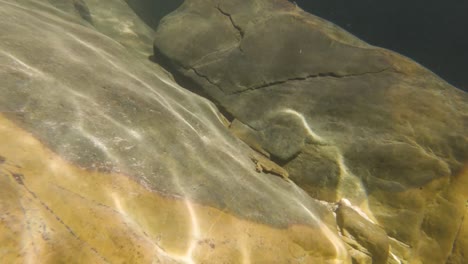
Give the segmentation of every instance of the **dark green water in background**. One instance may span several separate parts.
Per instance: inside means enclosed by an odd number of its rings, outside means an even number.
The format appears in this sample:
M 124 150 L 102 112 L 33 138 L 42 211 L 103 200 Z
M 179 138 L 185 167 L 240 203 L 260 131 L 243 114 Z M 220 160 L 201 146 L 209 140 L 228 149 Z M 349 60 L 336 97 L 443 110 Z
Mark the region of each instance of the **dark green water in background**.
M 395 0 L 389 1 L 375 0 L 296 0 L 297 4 L 303 9 L 313 14 L 331 21 L 369 43 L 396 51 L 418 62 L 431 70 L 456 87 L 468 91 L 468 0 Z
M 163 17 L 178 8 L 185 0 L 126 0 L 127 4 L 141 17 L 144 22 L 152 28 L 156 29 L 159 22 Z

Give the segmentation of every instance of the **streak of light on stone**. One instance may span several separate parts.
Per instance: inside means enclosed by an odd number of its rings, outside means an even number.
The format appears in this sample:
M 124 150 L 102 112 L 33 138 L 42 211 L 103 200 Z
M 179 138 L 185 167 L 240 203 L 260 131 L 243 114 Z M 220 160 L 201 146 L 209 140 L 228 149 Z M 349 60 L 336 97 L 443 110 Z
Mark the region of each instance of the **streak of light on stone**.
M 330 241 L 334 247 L 336 254 L 337 258 L 332 262 L 336 263 L 342 263 L 342 260 L 346 259 L 348 254 L 346 249 L 341 240 L 336 234 L 332 232 L 328 226 L 323 223 L 320 219 L 305 206 L 300 201 L 296 200 L 296 201 L 306 212 L 312 219 L 315 222 L 319 225 L 320 229 L 323 233 Z
M 52 175 L 60 175 L 64 177 L 71 178 L 76 178 L 76 174 L 72 172 L 69 166 L 63 166 L 59 159 L 55 157 L 54 157 L 47 162 L 47 167 Z
M 67 12 L 65 12 L 47 3 L 43 3 L 42 1 L 34 1 L 34 5 L 38 5 L 42 8 L 32 8 L 19 5 L 15 3 L 10 3 L 14 1 L 6 1 L 0 0 L 0 2 L 14 7 L 20 10 L 25 11 L 29 13 L 34 13 L 34 14 L 44 18 L 41 22 L 42 23 L 46 24 L 51 27 L 58 28 L 63 31 L 63 27 L 60 27 L 52 23 L 47 23 L 46 20 L 51 20 L 59 23 L 66 24 L 72 26 L 77 26 L 75 21 L 71 20 L 72 21 L 67 21 L 63 19 L 49 13 L 48 10 L 53 9 L 53 12 L 58 12 L 67 16 L 71 15 Z M 43 11 L 40 9 L 45 9 L 48 11 Z M 110 39 L 110 37 L 104 36 L 106 37 Z M 18 0 L 14 2 L 19 2 Z
M 210 110 L 217 118 L 222 125 L 224 122 L 223 118 L 219 112 L 214 106 L 215 105 L 209 104 L 208 105 L 208 106 Z
M 173 88 L 181 93 L 186 96 L 188 92 L 185 88 L 180 87 L 178 84 L 171 80 L 166 77 L 159 76 L 158 74 L 154 73 L 153 73 L 157 78 L 165 84 Z M 187 109 L 182 105 L 178 104 L 178 106 L 188 114 L 190 115 L 195 119 L 202 123 L 211 128 L 215 128 L 214 127 L 213 125 L 206 122 L 208 120 L 200 118 L 200 115 L 197 115 L 191 111 Z M 207 100 L 203 99 L 205 98 L 200 98 L 208 107 L 215 115 L 222 124 L 223 122 L 220 116 L 219 117 L 219 112 L 215 110 L 214 106 Z
M 95 101 L 88 96 L 81 93 L 73 89 L 69 88 L 65 90 L 69 92 L 74 96 L 77 97 L 84 100 L 84 101 L 93 105 L 94 106 L 99 106 Z
M 86 131 L 84 128 L 80 127 L 78 129 L 81 133 L 81 135 L 93 143 L 93 145 L 99 149 L 106 154 L 106 156 L 112 160 L 118 160 L 118 158 L 114 155 L 111 152 L 103 141 L 97 137 Z
M 18 70 L 25 73 L 26 74 L 31 77 L 37 75 L 35 76 L 39 76 L 43 77 L 44 75 L 45 74 L 41 71 L 33 67 L 22 61 L 18 58 L 4 51 L 0 51 L 2 54 L 14 61 L 19 67 L 15 68 L 15 70 Z M 8 63 L 7 66 L 8 68 Z
M 399 264 L 402 264 L 402 262 L 396 255 L 391 252 L 390 253 L 390 254 L 395 261 Z
M 190 229 L 186 231 L 188 232 L 187 238 L 191 240 L 188 241 L 188 247 L 183 255 L 174 255 L 173 258 L 186 264 L 195 264 L 195 261 L 193 259 L 193 253 L 201 237 L 201 231 L 200 226 L 197 215 L 193 206 L 190 198 L 190 194 L 183 186 L 180 181 L 180 172 L 175 168 L 171 168 L 171 178 L 173 182 L 176 187 L 184 196 L 184 204 L 187 210 L 188 215 L 190 218 Z
M 188 90 L 184 88 L 183 88 L 176 83 L 170 79 L 166 78 L 168 77 L 163 77 L 154 72 L 153 71 L 153 75 L 163 82 L 164 83 L 169 86 L 173 88 L 180 93 L 183 93 L 185 96 L 188 92 Z
M 245 239 L 245 234 L 242 234 L 240 237 L 239 241 L 237 243 L 240 250 L 241 256 L 242 264 L 251 264 L 251 247 L 249 247 L 248 243 L 244 241 Z
M 168 108 L 173 115 L 174 115 L 187 126 L 196 134 L 197 134 L 197 136 L 201 138 L 201 136 L 199 132 L 181 115 L 178 111 L 174 110 L 172 106 L 168 106 L 170 107 Z
M 82 40 L 70 33 L 66 34 L 79 43 L 96 53 L 100 57 L 122 73 L 126 75 L 139 83 L 150 91 L 152 95 L 151 98 L 157 101 L 174 115 L 194 132 L 201 138 L 201 136 L 197 130 L 175 109 L 174 110 L 173 104 L 177 105 L 181 109 L 185 112 L 189 114 L 200 121 L 203 122 L 200 117 L 194 114 L 193 111 L 190 111 L 177 101 L 171 100 L 174 103 L 169 103 L 165 96 L 163 96 L 150 85 L 135 75 L 129 72 L 128 70 L 112 61 L 112 56 L 108 54 L 104 51 Z M 160 81 L 173 87 L 177 86 L 167 80 L 156 75 Z M 176 91 L 182 92 L 182 89 L 177 87 Z
M 388 234 L 388 238 L 401 246 L 407 248 L 411 248 L 411 246 L 407 244 L 402 242 L 403 241 L 398 240 L 395 238 L 389 235 Z
M 65 34 L 72 38 L 79 43 L 84 46 L 91 50 L 95 53 L 105 61 L 111 65 L 115 68 L 120 70 L 124 70 L 123 69 L 113 62 L 109 57 L 111 57 L 108 53 L 103 50 L 98 48 L 87 42 L 83 40 L 68 32 Z
M 101 116 L 114 125 L 118 127 L 129 135 L 135 139 L 140 140 L 138 141 L 142 140 L 142 136 L 139 132 L 129 128 L 116 120 L 100 110 L 100 105 L 88 96 L 85 95 L 75 90 L 71 89 L 67 89 L 67 91 L 71 93 L 73 96 L 78 97 L 82 99 L 87 103 L 88 103 L 95 107 L 93 109 L 98 113 L 96 114 Z
M 122 69 L 127 75 L 137 81 L 151 92 L 148 94 L 151 98 L 155 100 L 167 109 L 172 114 L 175 116 L 187 126 L 200 137 L 202 137 L 201 136 L 195 128 L 175 109 L 165 96 L 163 96 L 150 85 L 145 82 L 134 75 Z M 189 111 L 179 103 L 169 98 L 170 100 L 179 107 L 186 112 L 191 114 L 195 116 L 191 111 Z
M 159 245 L 152 239 L 146 235 L 145 231 L 139 226 L 139 224 L 132 219 L 131 215 L 129 215 L 124 207 L 118 194 L 110 191 L 110 195 L 114 203 L 115 208 L 123 219 L 133 230 L 139 232 L 140 236 L 153 245 L 157 253 L 157 257 L 163 257 L 167 260 L 174 261 L 182 261 L 182 263 L 188 263 L 192 264 L 191 262 L 187 262 L 183 256 L 180 256 L 167 252 Z
M 108 53 L 77 37 L 70 33 L 66 34 L 76 41 L 89 49 L 95 53 L 105 61 L 121 73 L 126 75 L 132 79 L 135 80 L 154 93 L 152 94 L 157 96 L 157 98 L 151 97 L 158 101 L 162 105 L 168 109 L 170 105 L 164 97 L 157 92 L 149 85 L 135 75 L 129 72 L 126 68 L 119 65 L 113 62 L 112 57 Z
M 99 138 L 95 136 L 91 133 L 87 131 L 84 127 L 82 123 L 84 119 L 84 117 L 79 103 L 74 100 L 72 102 L 74 103 L 77 115 L 77 121 L 78 121 L 76 125 L 74 125 L 74 128 L 79 131 L 80 135 L 81 135 L 93 143 L 94 146 L 99 149 L 111 160 L 115 162 L 119 161 L 119 158 L 111 152 L 104 142 Z
M 144 82 L 133 75 L 128 73 L 128 74 L 134 78 L 147 88 L 152 94 L 156 95 L 157 98 L 151 97 L 159 101 L 163 100 L 164 104 L 163 105 L 174 115 L 194 132 L 195 132 L 200 139 L 203 136 L 186 120 L 187 119 L 181 115 L 173 106 L 173 104 L 175 105 L 186 113 L 190 115 L 195 119 L 204 124 L 207 125 L 206 122 L 197 115 L 191 111 L 181 104 L 170 97 L 167 99 L 163 96 L 158 93 L 153 87 Z M 171 102 L 170 104 L 168 101 L 169 99 Z M 191 100 L 193 99 L 188 99 Z
M 130 21 L 118 21 L 120 20 L 116 18 L 115 20 L 116 24 L 121 32 L 127 34 L 132 35 L 136 37 L 138 37 L 138 34 L 133 31 L 132 28 L 133 27 L 135 27 L 134 23 Z
M 126 211 L 124 210 L 120 200 L 120 198 L 117 194 L 112 192 L 111 195 L 112 199 L 117 210 L 122 216 L 127 217 Z
M 290 114 L 296 117 L 301 121 L 303 126 L 306 130 L 309 135 L 310 136 L 311 136 L 314 141 L 319 142 L 324 142 L 324 139 L 322 138 L 314 132 L 312 130 L 306 120 L 304 116 L 300 113 L 294 110 L 290 109 L 284 109 L 279 112 L 281 112 Z
M 77 37 L 70 33 L 67 33 L 68 37 L 69 36 L 79 43 L 86 47 L 92 51 L 100 57 L 106 62 L 108 63 L 122 74 L 129 76 L 132 79 L 137 81 L 141 84 L 147 88 L 148 88 L 156 94 L 158 98 L 153 98 L 155 99 L 162 105 L 163 105 L 167 108 L 170 106 L 166 99 L 158 93 L 153 91 L 155 90 L 154 89 L 135 75 L 129 72 L 128 69 L 117 64 L 111 60 L 112 56 L 108 54 L 108 53 Z
M 188 210 L 191 222 L 191 233 L 192 239 L 191 239 L 189 247 L 184 257 L 184 260 L 185 258 L 187 264 L 193 264 L 195 263 L 192 258 L 193 252 L 197 245 L 196 241 L 201 237 L 200 227 L 199 225 L 197 216 L 191 202 L 187 199 L 184 200 L 187 210 Z
M 137 81 L 150 91 L 152 93 L 158 97 L 153 99 L 155 99 L 159 102 L 163 101 L 163 105 L 173 114 L 175 115 L 188 126 L 200 137 L 202 137 L 195 128 L 175 109 L 172 105 L 176 105 L 177 107 L 197 120 L 201 123 L 207 126 L 211 125 L 206 123 L 205 119 L 203 119 L 198 115 L 188 109 L 183 105 L 177 101 L 176 101 L 171 97 L 163 96 L 156 91 L 153 87 L 142 80 L 133 74 L 126 71 L 124 71 L 128 76 Z M 154 74 L 157 78 L 165 84 L 173 88 L 184 96 L 188 95 L 186 90 L 182 88 L 172 81 L 158 75 Z M 193 99 L 189 98 L 187 99 L 193 102 Z M 171 102 L 167 101 L 170 100 Z
M 353 205 L 348 199 L 344 198 L 342 198 L 341 201 L 343 203 L 354 210 L 356 212 L 361 216 L 370 222 L 375 224 L 375 221 L 370 218 L 362 209 L 357 206 Z
M 363 185 L 361 179 L 354 175 L 345 164 L 343 155 L 337 149 L 337 161 L 340 171 L 340 180 L 338 184 L 337 191 L 338 198 L 345 198 L 347 201 L 351 197 L 364 201 L 359 206 L 360 210 L 356 212 L 362 212 L 365 218 L 369 220 L 374 223 L 378 221 L 376 219 L 369 208 L 367 197 L 367 194 Z M 351 189 L 350 184 L 354 185 Z
M 110 122 L 124 131 L 129 135 L 135 139 L 139 141 L 141 141 L 143 138 L 142 134 L 135 130 L 131 129 L 119 122 L 115 120 L 115 119 L 100 111 L 98 111 L 100 115 Z

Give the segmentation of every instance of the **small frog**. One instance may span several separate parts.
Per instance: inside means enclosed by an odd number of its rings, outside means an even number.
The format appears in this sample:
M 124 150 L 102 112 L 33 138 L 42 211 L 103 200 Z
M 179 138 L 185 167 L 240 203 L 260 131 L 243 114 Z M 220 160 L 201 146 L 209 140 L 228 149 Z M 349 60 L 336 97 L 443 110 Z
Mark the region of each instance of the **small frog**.
M 285 180 L 289 182 L 289 175 L 287 171 L 277 164 L 265 157 L 259 154 L 253 153 L 252 153 L 250 157 L 252 161 L 256 164 L 256 171 L 260 173 L 262 172 L 269 173 L 280 176 Z

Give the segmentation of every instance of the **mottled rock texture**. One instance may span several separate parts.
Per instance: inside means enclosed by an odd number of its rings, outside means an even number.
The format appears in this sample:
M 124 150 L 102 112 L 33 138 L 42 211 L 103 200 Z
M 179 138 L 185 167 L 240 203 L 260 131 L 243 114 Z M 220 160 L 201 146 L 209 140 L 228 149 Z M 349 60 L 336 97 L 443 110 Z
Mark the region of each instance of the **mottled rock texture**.
M 368 253 L 369 257 L 373 263 L 387 263 L 389 254 L 389 239 L 384 230 L 365 217 L 359 214 L 358 211 L 343 202 L 339 202 L 336 212 L 337 223 L 342 235 L 344 236 L 344 241 L 351 240 L 350 244 L 351 248 L 362 248 L 364 252 Z
M 148 0 L 1 0 L 0 5 L 0 253 L 1 263 L 389 263 L 467 263 L 468 138 L 468 97 L 414 62 L 390 51 L 370 46 L 330 23 L 304 12 L 290 2 L 282 0 L 189 0 L 161 21 L 156 33 L 152 28 L 157 22 L 148 18 Z M 176 1 L 160 8 L 174 8 Z
M 399 261 L 411 263 L 444 263 L 450 258 L 456 263 L 466 263 L 463 220 L 468 194 L 466 166 L 468 159 L 468 95 L 456 89 L 413 61 L 393 52 L 369 45 L 330 23 L 303 11 L 293 4 L 282 0 L 186 0 L 182 6 L 161 21 L 157 30 L 154 45 L 155 60 L 167 66 L 185 86 L 211 99 L 232 118 L 250 129 L 246 142 L 255 149 L 265 150 L 269 156 L 288 171 L 291 179 L 315 198 L 331 202 L 346 198 L 359 207 L 387 234 L 390 246 L 389 261 Z M 357 263 L 366 258 L 355 257 Z
M 152 31 L 124 1 L 64 1 L 0 0 L 0 222 L 0 263 L 239 263 L 329 263 L 334 261 L 350 263 L 351 259 L 339 237 L 332 211 L 293 184 L 273 175 L 255 171 L 256 165 L 251 159 L 252 150 L 229 132 L 221 115 L 213 103 L 177 85 L 166 71 L 148 59 L 152 52 Z

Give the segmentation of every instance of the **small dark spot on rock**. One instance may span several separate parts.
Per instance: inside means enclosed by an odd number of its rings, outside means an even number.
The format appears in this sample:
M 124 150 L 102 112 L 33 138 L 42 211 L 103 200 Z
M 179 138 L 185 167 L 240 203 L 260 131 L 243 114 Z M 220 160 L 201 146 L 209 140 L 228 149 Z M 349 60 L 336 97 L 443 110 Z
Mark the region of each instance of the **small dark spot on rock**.
M 91 14 L 87 5 L 83 0 L 74 0 L 74 6 L 81 18 L 93 25 L 93 20 Z
M 215 244 L 213 243 L 209 243 L 209 246 L 213 249 L 215 249 Z
M 24 185 L 23 181 L 24 177 L 22 174 L 16 173 L 11 173 L 11 174 L 15 180 L 18 184 Z
M 5 163 L 6 159 L 5 157 L 1 156 L 0 157 L 0 164 L 1 164 Z
M 45 233 L 42 233 L 41 235 L 42 239 L 46 241 L 50 240 L 49 236 Z

